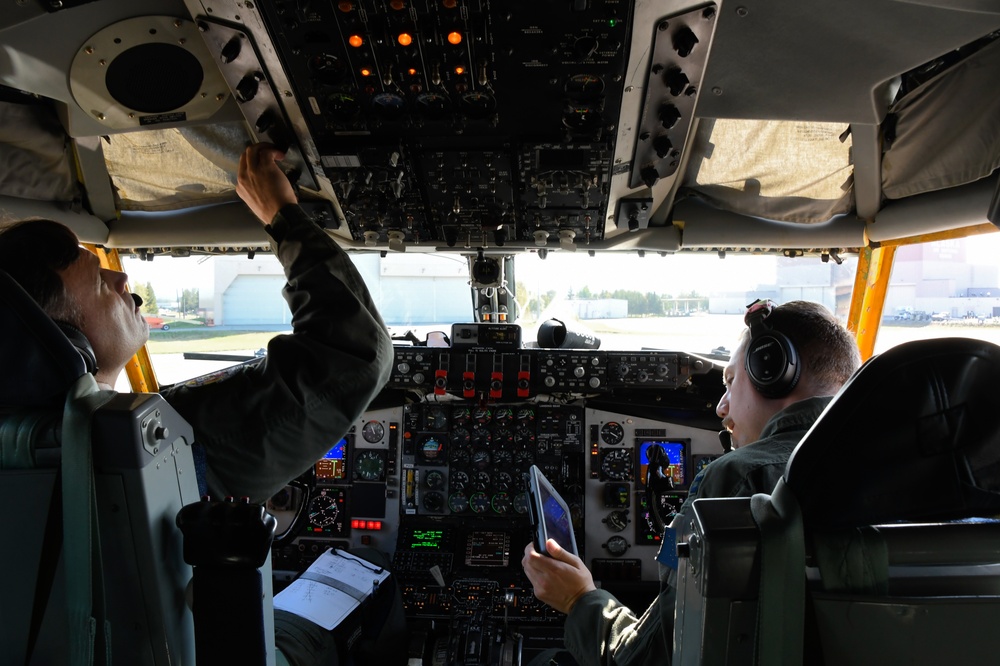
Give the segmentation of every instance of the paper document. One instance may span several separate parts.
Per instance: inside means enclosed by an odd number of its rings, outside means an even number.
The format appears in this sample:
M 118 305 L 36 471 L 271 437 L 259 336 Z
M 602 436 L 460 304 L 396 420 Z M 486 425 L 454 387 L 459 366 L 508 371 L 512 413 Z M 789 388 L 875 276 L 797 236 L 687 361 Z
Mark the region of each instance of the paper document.
M 296 614 L 330 630 L 338 625 L 388 578 L 390 571 L 341 550 L 331 549 L 324 553 L 297 579 L 274 597 L 273 604 L 275 608 Z

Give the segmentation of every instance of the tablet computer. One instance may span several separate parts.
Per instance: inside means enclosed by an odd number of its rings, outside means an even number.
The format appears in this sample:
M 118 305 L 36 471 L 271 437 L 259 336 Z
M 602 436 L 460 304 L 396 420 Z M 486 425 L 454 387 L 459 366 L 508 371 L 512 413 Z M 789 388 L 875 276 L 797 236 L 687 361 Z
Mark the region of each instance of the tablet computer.
M 546 539 L 552 538 L 565 550 L 579 556 L 577 549 L 570 511 L 567 504 L 537 466 L 533 464 L 529 470 L 529 516 L 532 524 L 534 547 L 540 553 L 549 555 L 545 548 Z

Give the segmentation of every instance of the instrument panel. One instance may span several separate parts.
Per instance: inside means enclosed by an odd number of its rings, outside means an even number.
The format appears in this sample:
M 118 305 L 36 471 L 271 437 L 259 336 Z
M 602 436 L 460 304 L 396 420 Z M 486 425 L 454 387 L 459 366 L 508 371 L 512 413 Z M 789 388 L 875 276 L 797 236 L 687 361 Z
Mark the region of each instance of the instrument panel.
M 562 615 L 536 600 L 519 563 L 532 534 L 527 513 L 526 471 L 537 464 L 569 504 L 580 553 L 601 586 L 621 595 L 637 589 L 654 594 L 659 580 L 655 556 L 662 538 L 662 524 L 680 507 L 697 472 L 722 452 L 714 409 L 722 390 L 721 370 L 712 363 L 684 353 L 664 352 L 637 354 L 591 351 L 465 349 L 397 347 L 394 374 L 382 396 L 300 481 L 305 504 L 301 531 L 276 543 L 271 556 L 277 584 L 291 580 L 327 547 L 371 546 L 390 556 L 409 620 L 417 627 L 435 627 L 427 639 L 439 649 L 461 649 L 471 632 L 489 630 L 508 637 L 518 635 L 529 653 L 562 625 Z M 593 376 L 618 377 L 588 393 L 576 391 Z M 555 385 L 566 392 L 548 392 L 545 377 L 559 377 Z M 494 368 L 516 367 L 522 372 L 502 372 L 499 390 Z M 649 383 L 661 364 L 669 367 L 657 383 Z M 418 373 L 425 373 L 425 381 L 413 381 Z

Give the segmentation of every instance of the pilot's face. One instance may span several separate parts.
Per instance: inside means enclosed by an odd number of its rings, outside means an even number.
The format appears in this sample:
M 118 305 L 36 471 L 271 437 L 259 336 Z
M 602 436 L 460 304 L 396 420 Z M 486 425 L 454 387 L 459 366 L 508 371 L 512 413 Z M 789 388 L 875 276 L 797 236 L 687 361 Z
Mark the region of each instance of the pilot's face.
M 117 376 L 125 364 L 146 341 L 149 334 L 148 325 L 126 288 L 127 277 L 125 273 L 102 268 L 97 256 L 88 250 L 81 249 L 79 257 L 60 273 L 65 288 L 66 302 L 70 321 L 84 333 L 92 345 L 99 368 L 97 380 L 113 386 Z
M 769 419 L 778 410 L 773 402 L 764 397 L 755 389 L 750 381 L 745 368 L 745 352 L 747 339 L 743 338 L 733 353 L 729 363 L 725 369 L 723 378 L 726 390 L 717 407 L 717 413 L 723 421 L 723 426 L 731 432 L 733 446 L 738 447 L 750 444 L 758 440 L 763 429 Z

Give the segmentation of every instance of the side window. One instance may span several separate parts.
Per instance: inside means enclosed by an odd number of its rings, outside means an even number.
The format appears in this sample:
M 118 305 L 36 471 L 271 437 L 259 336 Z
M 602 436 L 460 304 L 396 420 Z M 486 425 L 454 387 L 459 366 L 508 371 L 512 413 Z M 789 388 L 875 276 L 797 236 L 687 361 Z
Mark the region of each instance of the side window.
M 1000 232 L 964 238 L 945 240 L 899 247 L 896 251 L 875 351 L 879 352 L 908 340 L 955 336 L 981 339 L 1000 344 L 1000 248 Z

